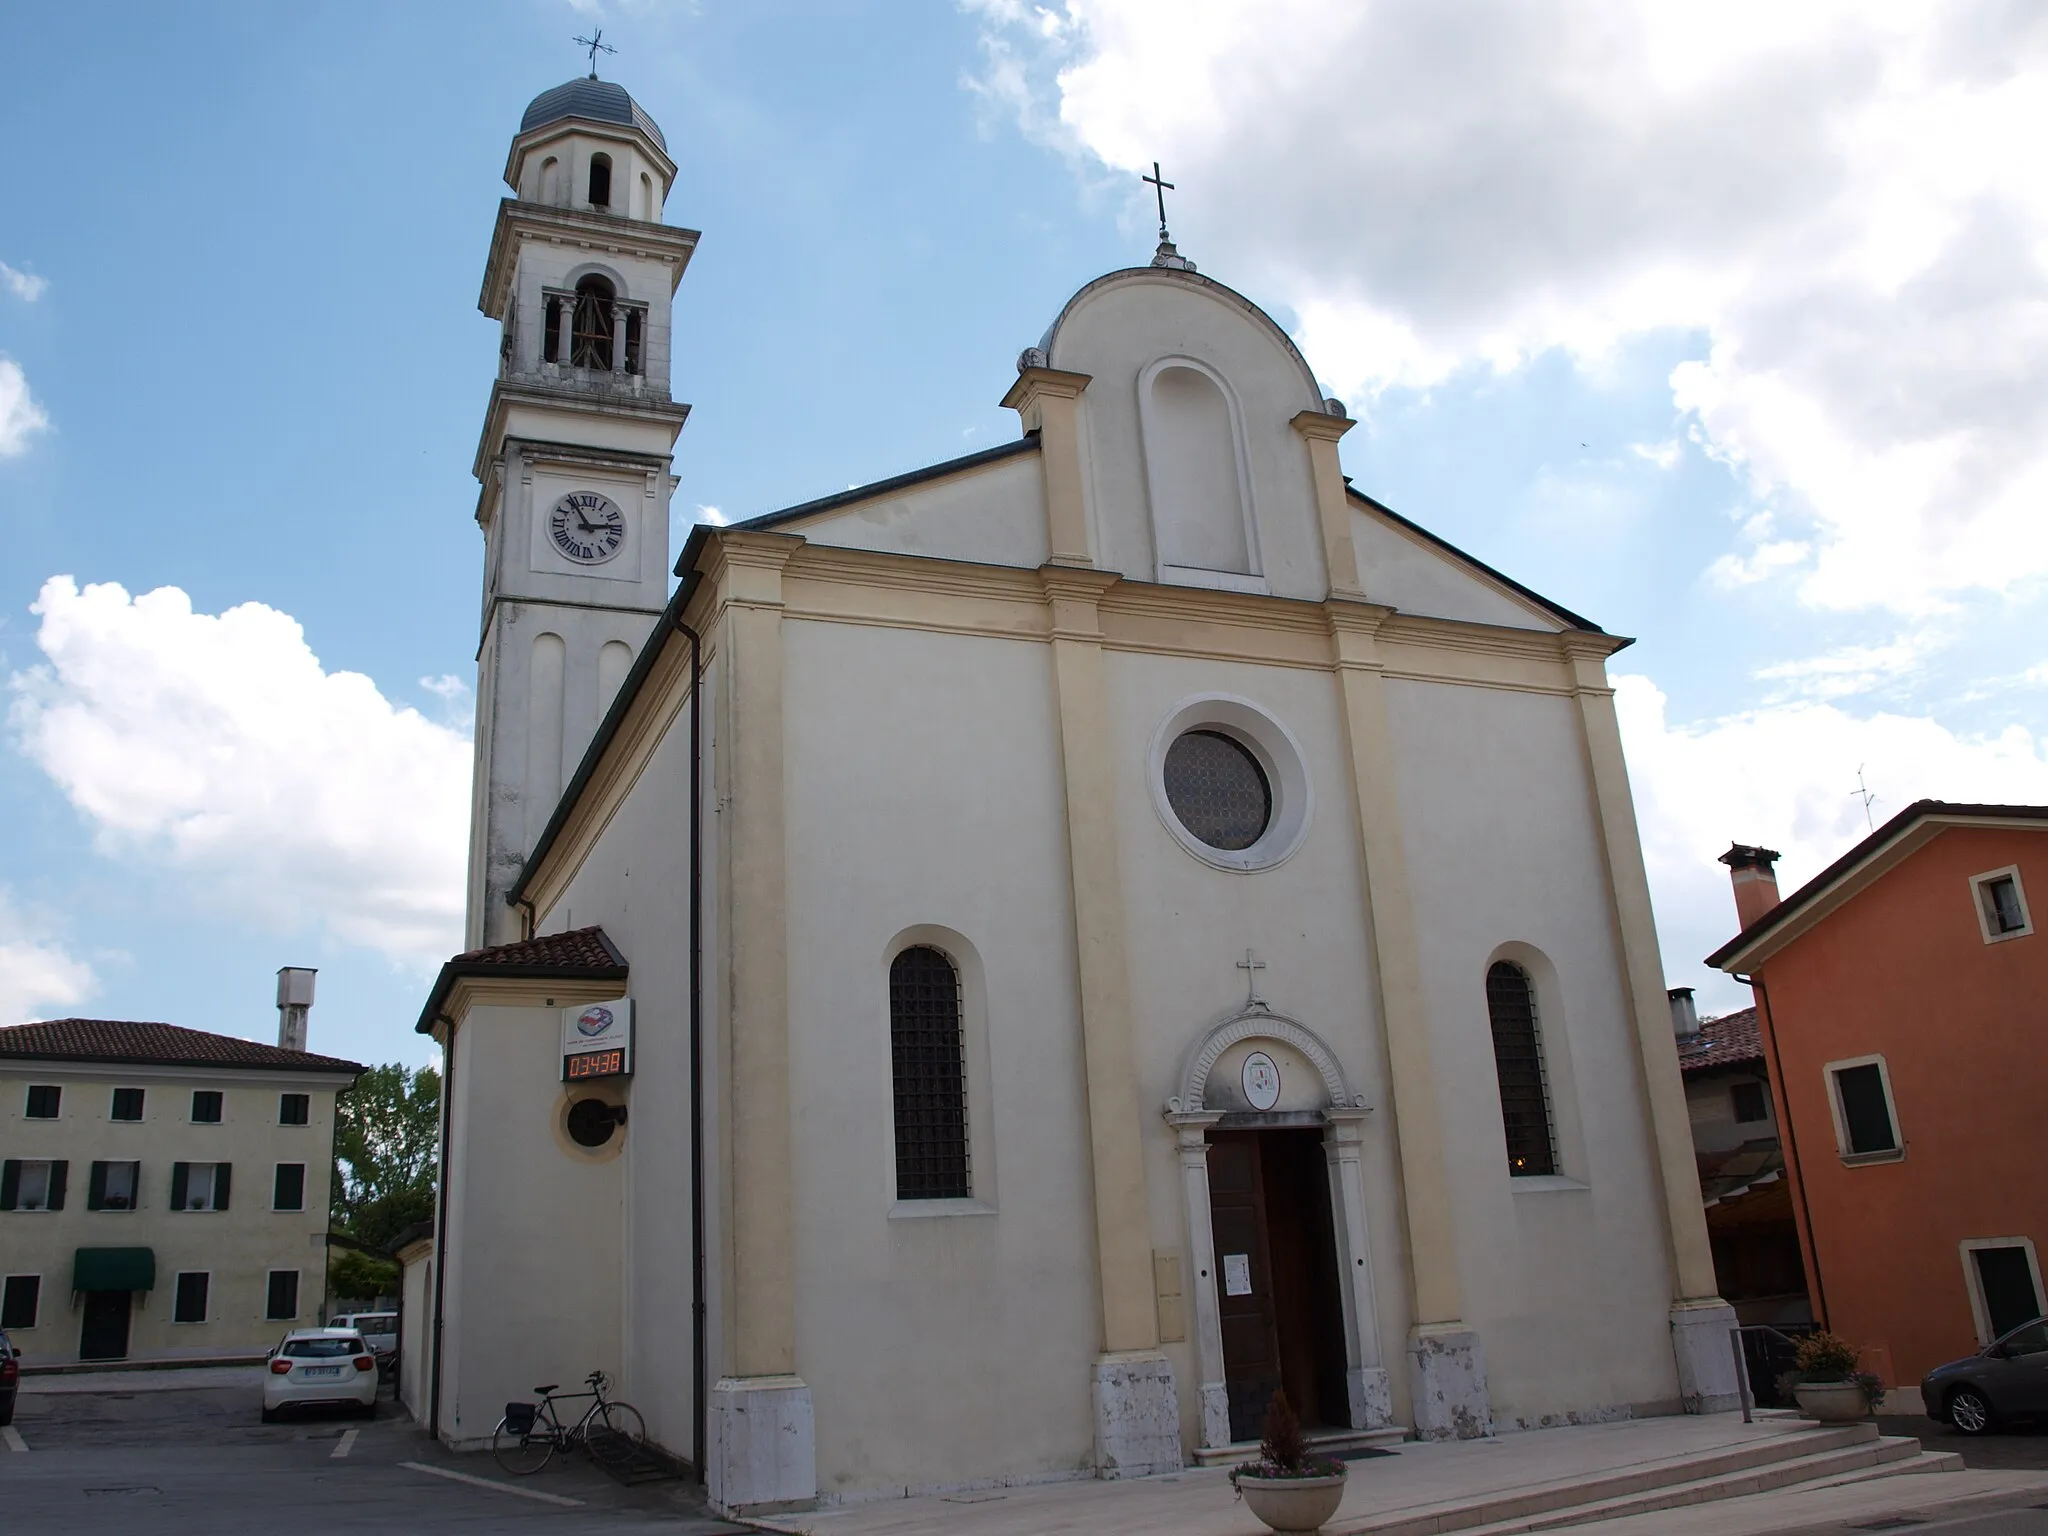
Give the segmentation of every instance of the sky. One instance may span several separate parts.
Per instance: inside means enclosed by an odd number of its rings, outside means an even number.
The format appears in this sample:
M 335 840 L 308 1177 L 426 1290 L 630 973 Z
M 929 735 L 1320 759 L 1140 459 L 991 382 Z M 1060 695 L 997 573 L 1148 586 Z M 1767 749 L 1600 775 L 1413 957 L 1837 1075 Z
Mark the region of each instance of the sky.
M 470 466 L 495 361 L 496 327 L 474 309 L 508 145 L 526 101 L 587 67 L 571 36 L 599 25 L 619 52 L 601 63 L 660 122 L 679 167 L 666 218 L 704 233 L 677 300 L 675 391 L 694 408 L 678 447 L 675 525 L 746 517 L 1012 438 L 1014 361 L 1077 287 L 1151 255 L 1154 207 L 1138 173 L 1161 161 L 1180 250 L 1272 313 L 1359 422 L 1341 452 L 1359 488 L 1634 644 L 1611 660 L 1669 983 L 1694 985 L 1710 1014 L 1748 999 L 1699 963 L 1735 926 L 1720 853 L 1732 839 L 1777 847 L 1788 891 L 1915 798 L 2048 802 L 2048 186 L 2029 163 L 2048 132 L 2048 12 L 2019 0 L 1674 6 L 1650 0 L 1539 10 L 1512 0 L 893 0 L 496 0 L 489 4 L 74 4 L 0 12 L 0 141 L 13 144 L 0 225 L 0 1024 L 82 1012 L 274 1038 L 276 968 L 319 967 L 312 1047 L 368 1061 L 430 1059 L 412 1027 L 436 966 L 459 946 L 481 552 Z

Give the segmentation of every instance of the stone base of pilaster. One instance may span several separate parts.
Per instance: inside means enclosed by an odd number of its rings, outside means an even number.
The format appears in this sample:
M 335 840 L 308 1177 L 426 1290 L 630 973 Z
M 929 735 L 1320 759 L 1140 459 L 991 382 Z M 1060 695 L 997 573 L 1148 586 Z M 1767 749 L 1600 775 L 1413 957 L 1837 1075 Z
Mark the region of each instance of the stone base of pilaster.
M 1681 1403 L 1687 1413 L 1712 1413 L 1740 1408 L 1741 1404 L 1733 1340 L 1737 1319 L 1732 1307 L 1716 1296 L 1678 1301 L 1669 1315 Z
M 1103 1478 L 1139 1477 L 1182 1470 L 1183 1463 L 1178 1402 L 1172 1365 L 1165 1355 L 1153 1351 L 1109 1353 L 1097 1358 L 1092 1371 L 1092 1394 L 1095 1417 L 1095 1448 L 1097 1475 Z
M 1460 1324 L 1424 1326 L 1412 1330 L 1408 1347 L 1414 1431 L 1419 1440 L 1479 1439 L 1492 1434 L 1492 1418 L 1482 1345 L 1476 1333 Z
M 713 1386 L 709 1401 L 705 1478 L 708 1501 L 717 1514 L 733 1516 L 755 1515 L 814 1507 L 817 1487 L 811 1393 L 806 1383 L 794 1374 L 720 1379 Z
M 1232 1444 L 1227 1385 L 1221 1382 L 1203 1383 L 1199 1388 L 1201 1415 L 1201 1445 L 1205 1448 L 1221 1447 Z
M 1389 1373 L 1381 1367 L 1358 1367 L 1347 1370 L 1347 1383 L 1351 1428 L 1374 1431 L 1392 1424 L 1392 1403 Z

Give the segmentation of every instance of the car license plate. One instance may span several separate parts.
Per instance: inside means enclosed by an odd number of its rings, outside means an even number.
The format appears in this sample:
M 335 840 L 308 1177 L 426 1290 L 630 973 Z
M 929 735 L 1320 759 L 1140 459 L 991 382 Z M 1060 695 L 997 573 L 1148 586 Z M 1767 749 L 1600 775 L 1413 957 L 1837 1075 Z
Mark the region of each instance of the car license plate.
M 341 1367 L 337 1366 L 314 1366 L 301 1368 L 301 1373 L 308 1377 L 333 1377 L 340 1375 Z

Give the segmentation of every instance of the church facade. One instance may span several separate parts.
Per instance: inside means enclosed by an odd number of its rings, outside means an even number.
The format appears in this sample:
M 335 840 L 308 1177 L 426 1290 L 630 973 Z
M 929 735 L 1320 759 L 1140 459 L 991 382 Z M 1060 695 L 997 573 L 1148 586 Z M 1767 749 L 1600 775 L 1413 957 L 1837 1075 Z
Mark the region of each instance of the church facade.
M 1624 644 L 1351 489 L 1337 453 L 1351 422 L 1272 319 L 1173 250 L 1085 285 L 1018 361 L 1013 443 L 730 527 L 693 529 L 667 591 L 670 452 L 686 411 L 669 392 L 669 305 L 697 236 L 660 222 L 674 170 L 653 121 L 618 87 L 590 79 L 538 97 L 514 142 L 482 303 L 506 337 L 477 466 L 487 555 L 468 951 L 446 965 L 420 1018 L 448 1053 L 428 1415 L 451 1444 L 486 1444 L 507 1402 L 602 1367 L 727 1511 L 1081 1475 L 1140 1475 L 1235 1455 L 1279 1388 L 1324 1436 L 1469 1436 L 1569 1419 L 1732 1405 L 1731 1311 L 1716 1296 L 1670 1019 L 1605 659 Z

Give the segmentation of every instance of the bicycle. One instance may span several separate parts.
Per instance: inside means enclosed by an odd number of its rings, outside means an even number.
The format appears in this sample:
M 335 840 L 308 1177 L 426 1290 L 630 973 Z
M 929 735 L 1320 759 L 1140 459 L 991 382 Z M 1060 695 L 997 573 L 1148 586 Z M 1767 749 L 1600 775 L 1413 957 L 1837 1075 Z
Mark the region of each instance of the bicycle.
M 557 1452 L 568 1453 L 580 1446 L 599 1465 L 622 1465 L 631 1460 L 646 1441 L 645 1423 L 638 1410 L 628 1403 L 604 1397 L 608 1379 L 603 1371 L 594 1371 L 585 1378 L 590 1391 L 556 1395 L 556 1383 L 535 1387 L 540 1403 L 509 1402 L 493 1434 L 493 1453 L 500 1466 L 513 1475 L 530 1475 L 543 1469 Z M 589 1397 L 595 1400 L 573 1425 L 564 1425 L 556 1413 L 556 1402 Z

